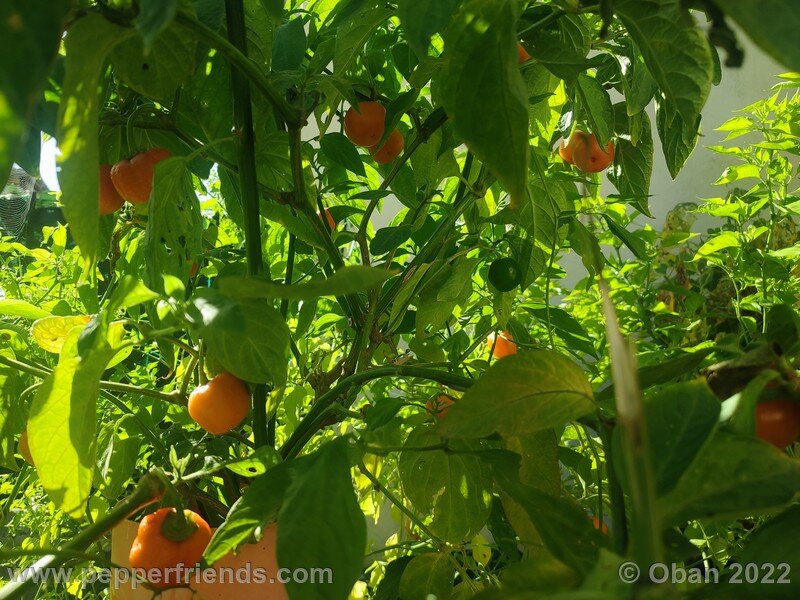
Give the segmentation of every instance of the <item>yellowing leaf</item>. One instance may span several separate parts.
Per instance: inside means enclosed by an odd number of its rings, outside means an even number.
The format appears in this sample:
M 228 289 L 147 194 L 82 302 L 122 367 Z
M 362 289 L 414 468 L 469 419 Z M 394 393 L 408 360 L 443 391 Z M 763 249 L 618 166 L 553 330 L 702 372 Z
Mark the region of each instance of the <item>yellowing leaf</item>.
M 44 350 L 57 354 L 61 352 L 65 339 L 71 330 L 77 327 L 83 328 L 90 321 L 91 317 L 82 315 L 80 316 L 69 316 L 63 317 L 55 316 L 43 318 L 34 322 L 31 328 L 32 335 L 37 344 Z

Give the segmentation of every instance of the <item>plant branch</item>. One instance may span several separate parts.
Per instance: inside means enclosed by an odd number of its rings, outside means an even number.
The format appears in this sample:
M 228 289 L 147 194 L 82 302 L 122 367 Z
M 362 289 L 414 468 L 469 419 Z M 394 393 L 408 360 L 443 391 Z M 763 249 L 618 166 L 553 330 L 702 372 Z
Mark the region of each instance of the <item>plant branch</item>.
M 350 375 L 340 380 L 338 384 L 320 396 L 293 433 L 280 450 L 282 457 L 287 458 L 296 456 L 324 422 L 327 415 L 327 409 L 352 387 L 373 380 L 385 377 L 403 377 L 424 379 L 438 382 L 457 390 L 464 390 L 468 388 L 474 383 L 472 379 L 444 371 L 407 365 L 390 365 L 366 370 Z
M 179 11 L 175 18 L 176 23 L 191 31 L 194 35 L 210 45 L 228 59 L 234 69 L 246 77 L 270 102 L 284 121 L 291 126 L 298 126 L 302 123 L 299 111 L 291 105 L 269 79 L 264 75 L 256 64 L 251 60 L 235 45 L 218 33 L 205 25 L 194 17 Z M 226 6 L 230 9 L 230 2 L 226 0 Z

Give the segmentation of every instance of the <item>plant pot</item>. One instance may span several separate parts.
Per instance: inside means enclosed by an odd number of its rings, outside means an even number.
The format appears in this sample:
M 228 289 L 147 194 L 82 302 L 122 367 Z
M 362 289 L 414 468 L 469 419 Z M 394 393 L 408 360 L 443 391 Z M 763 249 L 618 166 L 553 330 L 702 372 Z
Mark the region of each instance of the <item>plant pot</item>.
M 263 537 L 259 543 L 243 545 L 237 554 L 229 554 L 220 559 L 213 567 L 218 580 L 222 575 L 222 569 L 232 569 L 233 577 L 229 573 L 225 582 L 202 580 L 192 583 L 190 588 L 176 588 L 163 591 L 158 598 L 164 600 L 288 600 L 288 595 L 283 584 L 277 581 L 279 567 L 276 560 L 276 528 L 274 524 L 265 528 Z M 112 530 L 112 545 L 111 558 L 112 562 L 122 567 L 129 568 L 129 552 L 137 533 L 138 523 L 125 520 Z M 150 600 L 157 595 L 138 581 L 134 588 L 131 581 L 114 584 L 118 580 L 113 577 L 110 586 L 110 597 L 114 600 Z M 248 564 L 251 572 L 256 569 L 262 569 L 267 578 L 275 579 L 275 583 L 266 582 L 250 581 L 242 577 L 240 582 L 236 578 L 237 570 L 241 576 Z

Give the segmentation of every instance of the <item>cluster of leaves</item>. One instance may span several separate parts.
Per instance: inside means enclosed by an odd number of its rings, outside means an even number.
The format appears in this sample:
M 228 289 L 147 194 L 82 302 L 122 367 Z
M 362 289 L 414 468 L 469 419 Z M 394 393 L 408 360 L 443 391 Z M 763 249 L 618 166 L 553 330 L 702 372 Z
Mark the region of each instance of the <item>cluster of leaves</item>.
M 286 585 L 291 597 L 342 599 L 359 589 L 375 598 L 527 598 L 559 592 L 620 598 L 637 592 L 615 576 L 623 557 L 723 565 L 727 559 L 798 563 L 791 541 L 800 527 L 796 505 L 761 525 L 766 515 L 789 506 L 800 484 L 797 461 L 755 438 L 754 405 L 769 388 L 791 395 L 798 335 L 792 218 L 796 210 L 798 96 L 777 94 L 723 125 L 731 135 L 761 134 L 749 147 L 716 149 L 741 159 L 718 183 L 755 179 L 756 186 L 704 204 L 700 211 L 728 220 L 718 232 L 695 242 L 686 211 L 674 213 L 663 232 L 631 230 L 634 216 L 647 215 L 654 142 L 648 108 L 673 177 L 696 146 L 702 107 L 721 73 L 715 49 L 684 2 L 665 0 L 519 2 L 510 0 L 291 1 L 257 0 L 57 1 L 43 7 L 12 0 L 0 8 L 0 33 L 15 49 L 0 60 L 0 174 L 15 161 L 34 173 L 41 134 L 57 138 L 64 224 L 46 230 L 39 248 L 4 240 L 0 309 L 0 491 L 6 498 L 0 516 L 21 539 L 40 529 L 41 510 L 17 510 L 46 496 L 54 530 L 36 546 L 63 546 L 84 520 L 92 531 L 152 468 L 164 469 L 187 504 L 219 527 L 204 557 L 211 564 L 278 521 L 277 558 L 283 568 L 323 566 L 335 571 L 330 586 Z M 226 436 L 206 436 L 185 411 L 187 391 L 222 369 L 251 384 L 253 419 Z M 779 61 L 800 70 L 792 35 L 775 35 L 799 20 L 783 2 L 716 1 L 695 3 L 713 19 L 717 42 L 729 17 Z M 97 206 L 99 164 L 112 164 L 155 146 L 173 155 L 156 166 L 150 202 L 101 217 Z M 386 106 L 386 133 L 398 128 L 408 142 L 394 163 L 380 166 L 349 142 L 341 127 L 344 110 L 368 98 Z M 608 177 L 618 193 L 602 197 L 600 175 L 584 175 L 561 162 L 553 144 L 579 128 L 616 147 Z M 626 353 L 607 351 L 619 337 L 613 309 L 601 312 L 603 276 L 625 332 L 640 333 L 642 403 L 624 382 L 638 379 Z M 589 277 L 554 307 L 560 255 L 579 254 Z M 502 293 L 489 282 L 489 263 L 511 256 L 523 273 L 519 287 Z M 733 385 L 712 387 L 688 378 L 714 359 L 732 359 L 713 372 Z M 491 340 L 501 329 L 511 333 L 519 353 L 496 361 Z M 26 429 L 36 470 L 20 466 L 14 448 Z M 426 409 L 426 402 L 444 392 L 457 397 L 445 415 Z M 389 513 L 392 532 L 366 535 L 365 514 L 377 523 Z M 610 363 L 625 376 L 610 384 Z M 519 42 L 533 58 L 520 65 Z M 71 586 L 56 593 L 94 594 Z

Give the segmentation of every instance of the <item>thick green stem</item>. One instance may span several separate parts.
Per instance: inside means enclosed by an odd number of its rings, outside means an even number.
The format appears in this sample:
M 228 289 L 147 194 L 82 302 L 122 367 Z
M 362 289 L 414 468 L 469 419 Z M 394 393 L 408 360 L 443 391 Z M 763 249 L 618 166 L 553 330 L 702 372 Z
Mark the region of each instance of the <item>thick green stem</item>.
M 120 502 L 110 511 L 78 534 L 60 549 L 63 553 L 46 555 L 30 567 L 23 571 L 20 578 L 4 586 L 0 591 L 0 600 L 8 600 L 25 597 L 25 593 L 42 582 L 46 570 L 60 568 L 72 559 L 71 552 L 83 552 L 115 526 L 141 508 L 157 500 L 164 492 L 165 488 L 161 477 L 152 472 L 142 477 L 132 494 Z
M 291 126 L 299 126 L 301 122 L 300 112 L 293 107 L 267 77 L 262 72 L 256 64 L 251 60 L 235 45 L 216 32 L 205 25 L 192 16 L 180 12 L 176 15 L 175 22 L 189 30 L 199 38 L 214 48 L 227 58 L 236 71 L 243 75 L 269 100 L 283 120 Z M 226 2 L 226 7 L 230 9 L 230 2 Z
M 316 402 L 289 439 L 280 449 L 281 455 L 286 459 L 297 455 L 308 441 L 317 431 L 326 418 L 329 408 L 341 395 L 352 387 L 373 380 L 385 377 L 404 377 L 425 379 L 438 382 L 458 390 L 464 390 L 468 388 L 474 383 L 472 379 L 451 373 L 428 368 L 405 365 L 391 365 L 362 371 L 344 378 L 335 386 L 318 398 Z
M 231 75 L 233 98 L 233 114 L 234 134 L 238 141 L 237 150 L 239 177 L 244 214 L 245 241 L 247 260 L 247 271 L 249 276 L 258 276 L 263 274 L 258 188 L 255 158 L 255 146 L 250 88 L 247 73 L 243 70 L 231 69 Z M 243 0 L 226 0 L 227 27 L 230 44 L 247 63 L 252 64 L 247 57 L 247 44 Z M 262 385 L 256 385 L 253 395 L 253 414 L 252 423 L 255 443 L 259 447 L 268 443 L 268 433 L 266 407 L 266 388 Z

